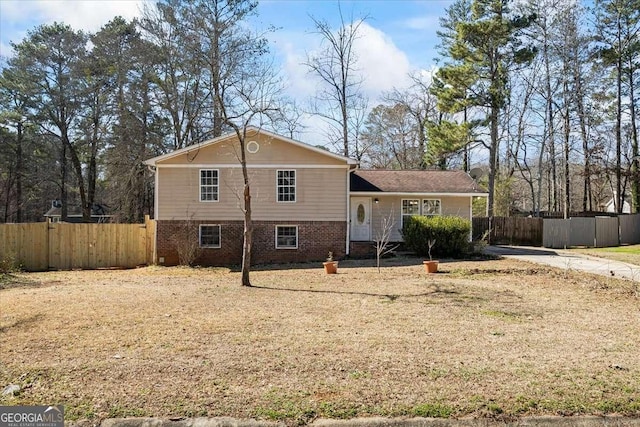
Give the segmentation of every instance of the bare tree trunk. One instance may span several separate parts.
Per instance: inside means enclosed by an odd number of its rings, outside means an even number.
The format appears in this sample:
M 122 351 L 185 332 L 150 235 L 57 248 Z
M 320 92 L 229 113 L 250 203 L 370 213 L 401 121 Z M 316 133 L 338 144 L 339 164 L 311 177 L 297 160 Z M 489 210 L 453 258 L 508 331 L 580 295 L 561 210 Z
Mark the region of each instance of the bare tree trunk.
M 7 173 L 7 178 L 5 182 L 5 186 L 4 191 L 6 195 L 4 202 L 4 212 L 3 223 L 9 223 L 11 204 L 11 199 L 10 195 L 13 181 L 12 176 L 12 171 L 10 167 Z
M 240 159 L 244 185 L 243 194 L 243 200 L 244 204 L 243 209 L 244 215 L 243 248 L 241 274 L 241 286 L 251 287 L 250 276 L 253 231 L 252 216 L 251 197 L 249 177 L 247 165 L 245 145 L 246 130 L 246 126 L 241 130 L 236 128 L 236 133 L 239 141 L 240 149 Z
M 571 210 L 571 191 L 570 170 L 569 166 L 570 134 L 570 111 L 567 99 L 567 104 L 565 108 L 564 127 L 564 163 L 565 185 L 564 217 L 565 219 L 569 219 L 569 214 Z M 564 88 L 568 91 L 568 87 Z
M 622 151 L 622 131 L 621 133 L 622 107 L 622 55 L 618 55 L 617 58 L 616 82 L 617 92 L 616 115 L 616 124 L 615 128 L 616 138 L 616 189 L 615 202 L 616 212 L 622 213 L 623 204 L 622 181 L 622 167 L 621 163 Z M 617 29 L 618 47 L 622 46 L 621 33 L 622 33 L 621 22 L 621 18 L 618 16 L 617 23 Z
M 498 107 L 492 107 L 490 115 L 490 124 L 491 146 L 489 154 L 489 159 L 490 167 L 488 187 L 488 216 L 490 219 L 494 216 L 495 184 L 497 169 L 496 167 L 497 163 L 498 130 L 499 123 L 498 122 Z
M 349 135 L 348 131 L 349 127 L 349 116 L 347 106 L 347 92 L 346 79 L 348 74 L 346 72 L 344 63 L 341 63 L 343 76 L 341 91 L 341 106 L 342 127 L 343 145 L 344 143 L 343 153 L 345 157 L 349 157 Z
M 92 208 L 95 200 L 97 171 L 97 164 L 96 159 L 98 150 L 99 138 L 100 116 L 101 111 L 100 109 L 101 101 L 98 94 L 96 95 L 93 118 L 92 139 L 90 145 L 90 156 L 87 174 L 87 195 L 86 206 L 83 206 L 83 221 L 90 222 L 91 218 Z
M 212 42 L 213 48 L 212 70 L 211 68 L 214 97 L 213 98 L 213 138 L 218 137 L 222 135 L 222 132 L 224 119 L 222 115 L 220 103 L 223 95 L 221 92 L 221 80 L 220 65 L 222 62 L 220 56 L 220 32 L 219 28 L 215 28 L 213 32 L 214 34 Z
M 246 163 L 243 161 L 242 165 L 244 182 L 244 192 L 243 196 L 244 204 L 244 219 L 243 246 L 241 282 L 242 286 L 251 287 L 250 276 L 251 257 L 252 249 L 252 242 L 253 228 L 251 214 L 251 196 Z
M 574 52 L 564 50 L 570 43 L 575 41 L 569 39 L 576 36 L 572 23 L 568 23 L 565 35 L 563 58 L 563 90 L 564 112 L 564 136 L 563 140 L 564 156 L 564 192 L 563 215 L 564 219 L 568 219 L 571 208 L 571 188 L 570 171 L 569 156 L 570 146 L 571 124 L 571 106 L 572 98 L 569 85 L 571 53 Z
M 465 172 L 469 172 L 470 170 L 469 159 L 469 142 L 468 137 L 464 148 L 463 159 L 463 168 Z M 468 111 L 466 105 L 463 111 L 463 123 L 468 123 L 467 111 Z
M 61 221 L 66 222 L 68 218 L 68 207 L 67 182 L 67 165 L 66 152 L 67 148 L 66 144 L 62 143 L 61 150 L 61 182 L 60 191 L 61 213 Z
M 21 224 L 22 220 L 22 213 L 23 209 L 22 204 L 22 186 L 23 164 L 23 153 L 22 149 L 23 139 L 23 126 L 20 120 L 17 125 L 17 136 L 16 159 L 16 222 Z
M 632 140 L 632 163 L 631 167 L 632 177 L 632 185 L 631 189 L 632 193 L 632 212 L 639 213 L 640 211 L 640 155 L 637 126 L 636 121 L 635 96 L 634 83 L 634 70 L 631 58 L 628 67 L 629 90 L 630 108 L 631 136 Z
M 556 163 L 555 140 L 554 114 L 553 103 L 553 96 L 551 84 L 551 75 L 549 53 L 549 46 L 545 35 L 545 41 L 543 47 L 543 51 L 545 67 L 546 99 L 546 109 L 547 125 L 548 135 L 547 133 L 551 172 L 550 193 L 551 197 L 549 201 L 550 209 L 557 210 L 557 180 Z
M 591 181 L 591 155 L 589 147 L 586 126 L 586 115 L 584 105 L 583 91 L 582 89 L 581 78 L 575 74 L 578 70 L 574 70 L 574 78 L 576 94 L 576 103 L 583 151 L 584 153 L 584 168 L 583 173 L 584 177 L 583 196 L 583 200 L 582 207 L 583 211 L 593 210 L 592 206 Z M 579 63 L 574 66 L 579 67 Z

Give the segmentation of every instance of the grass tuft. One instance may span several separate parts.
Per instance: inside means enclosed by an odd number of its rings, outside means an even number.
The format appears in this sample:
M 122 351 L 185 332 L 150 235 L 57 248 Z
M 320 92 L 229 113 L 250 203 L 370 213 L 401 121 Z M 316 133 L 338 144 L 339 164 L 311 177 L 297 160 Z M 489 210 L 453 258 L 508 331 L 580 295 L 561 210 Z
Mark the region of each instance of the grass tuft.
M 420 417 L 435 418 L 449 418 L 454 412 L 454 408 L 450 406 L 441 404 L 433 403 L 426 403 L 414 407 L 411 412 L 412 415 Z

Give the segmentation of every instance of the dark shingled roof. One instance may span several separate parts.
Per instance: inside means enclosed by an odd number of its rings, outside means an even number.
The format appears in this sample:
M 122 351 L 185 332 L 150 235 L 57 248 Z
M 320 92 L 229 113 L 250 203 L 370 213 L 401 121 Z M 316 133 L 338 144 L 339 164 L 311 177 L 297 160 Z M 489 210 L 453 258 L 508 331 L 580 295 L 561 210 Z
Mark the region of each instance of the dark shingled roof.
M 364 170 L 358 169 L 351 174 L 350 185 L 351 192 L 385 192 L 408 193 L 485 193 L 471 177 L 463 171 L 421 170 Z

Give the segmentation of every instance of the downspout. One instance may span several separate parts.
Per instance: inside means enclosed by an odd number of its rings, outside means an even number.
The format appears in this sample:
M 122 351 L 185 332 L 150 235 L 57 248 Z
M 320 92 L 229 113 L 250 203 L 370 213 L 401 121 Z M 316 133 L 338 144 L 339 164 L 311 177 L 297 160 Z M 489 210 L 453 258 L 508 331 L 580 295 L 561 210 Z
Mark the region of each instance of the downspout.
M 469 218 L 471 223 L 471 227 L 469 239 L 469 243 L 473 241 L 473 196 L 470 196 L 470 205 Z
M 154 173 L 154 219 L 157 220 L 158 218 L 158 208 L 159 204 L 158 195 L 159 175 L 157 167 L 154 165 L 147 165 L 148 170 Z
M 354 172 L 358 165 L 355 165 L 352 169 L 350 165 L 347 171 L 346 178 L 346 232 L 345 253 L 347 257 L 350 253 L 350 175 Z
M 158 264 L 157 243 L 157 235 L 158 225 L 157 221 L 158 215 L 158 205 L 159 207 L 158 198 L 158 184 L 159 182 L 157 166 L 147 165 L 149 171 L 154 172 L 154 215 L 153 219 L 156 221 L 154 229 L 153 244 L 153 253 L 152 257 L 154 266 Z

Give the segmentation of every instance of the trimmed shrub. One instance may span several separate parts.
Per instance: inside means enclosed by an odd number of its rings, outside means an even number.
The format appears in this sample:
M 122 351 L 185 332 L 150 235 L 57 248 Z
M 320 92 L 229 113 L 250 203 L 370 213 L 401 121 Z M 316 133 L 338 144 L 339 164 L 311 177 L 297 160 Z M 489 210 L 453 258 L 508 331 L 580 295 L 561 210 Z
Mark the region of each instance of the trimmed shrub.
M 407 248 L 420 256 L 428 256 L 429 252 L 429 240 L 435 240 L 435 244 L 431 250 L 432 256 L 447 257 L 460 257 L 468 253 L 469 249 L 469 237 L 471 229 L 471 224 L 469 220 L 455 216 L 412 216 L 404 224 L 402 232 L 404 241 Z

